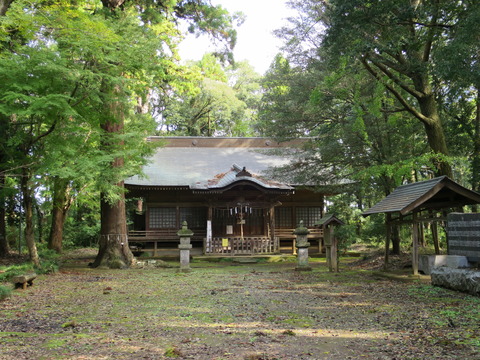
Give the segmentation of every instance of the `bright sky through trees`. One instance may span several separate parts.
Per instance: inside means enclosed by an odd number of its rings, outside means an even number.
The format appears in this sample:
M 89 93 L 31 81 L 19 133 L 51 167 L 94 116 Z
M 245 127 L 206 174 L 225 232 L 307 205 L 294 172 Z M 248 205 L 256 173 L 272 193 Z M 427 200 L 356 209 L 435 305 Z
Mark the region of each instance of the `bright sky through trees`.
M 280 28 L 285 23 L 288 16 L 292 16 L 293 10 L 287 8 L 285 0 L 212 0 L 212 4 L 216 5 L 220 5 L 227 9 L 230 13 L 241 12 L 245 13 L 246 19 L 242 26 L 237 29 L 238 33 L 238 39 L 236 47 L 234 51 L 234 56 L 236 61 L 248 60 L 258 73 L 263 74 L 268 68 L 274 57 L 278 52 L 282 42 L 272 34 L 273 30 Z M 214 51 L 214 46 L 209 41 L 207 37 L 196 38 L 190 34 L 183 42 L 180 48 L 180 53 L 183 60 L 200 60 L 204 53 Z

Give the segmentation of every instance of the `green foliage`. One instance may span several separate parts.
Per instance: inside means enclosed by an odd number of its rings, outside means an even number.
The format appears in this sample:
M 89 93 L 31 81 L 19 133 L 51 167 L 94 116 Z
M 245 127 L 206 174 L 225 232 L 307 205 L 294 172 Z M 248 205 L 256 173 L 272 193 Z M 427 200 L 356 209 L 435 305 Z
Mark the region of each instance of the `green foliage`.
M 11 289 L 5 286 L 1 285 L 0 286 L 0 301 L 4 300 L 5 299 L 11 295 Z
M 164 120 L 161 126 L 161 134 L 173 134 L 193 136 L 247 136 L 252 135 L 252 125 L 255 119 L 258 94 L 258 86 L 257 82 L 258 77 L 247 64 L 243 63 L 224 69 L 216 57 L 211 54 L 207 54 L 199 61 L 188 64 L 191 73 L 193 88 L 183 89 L 179 88 L 164 98 L 164 109 L 162 113 Z
M 98 211 L 98 207 L 84 204 L 101 198 L 112 203 L 121 200 L 125 190 L 118 184 L 127 177 L 138 174 L 156 145 L 146 141 L 146 137 L 154 132 L 156 125 L 152 110 L 148 108 L 154 98 L 160 98 L 174 86 L 185 86 L 191 76 L 178 65 L 176 47 L 181 37 L 177 27 L 180 18 L 190 23 L 192 32 L 206 32 L 228 46 L 219 52 L 228 58 L 236 39 L 233 21 L 242 22 L 240 14 L 232 16 L 220 6 L 213 6 L 207 1 L 168 1 L 126 2 L 119 8 L 114 2 L 84 1 L 29 1 L 19 0 L 6 4 L 9 8 L 5 16 L 0 17 L 0 83 L 0 128 L 6 137 L 0 148 L 2 173 L 25 180 L 24 191 L 32 194 L 39 188 L 44 200 L 40 206 L 49 216 L 52 208 L 67 213 L 72 203 L 87 210 L 75 218 L 69 218 L 69 225 L 65 232 L 67 243 L 73 245 L 90 245 L 98 231 L 98 221 L 91 221 L 90 211 Z M 205 59 L 204 68 L 211 74 L 218 72 L 219 65 L 211 59 Z M 45 266 L 53 270 L 54 265 Z M 29 227 L 33 226 L 29 217 Z
M 33 272 L 34 270 L 33 265 L 29 263 L 23 263 L 25 264 L 15 265 L 4 267 L 1 269 L 5 272 L 0 273 L 0 281 L 7 282 L 5 281 L 9 281 L 15 276 L 22 275 L 26 273 Z
M 58 272 L 59 266 L 60 255 L 53 250 L 46 248 L 45 244 L 41 244 L 38 249 L 40 260 L 40 266 L 35 271 L 40 274 L 46 274 Z
M 176 358 L 182 356 L 182 354 L 180 350 L 175 346 L 171 346 L 166 349 L 164 353 L 164 356 L 172 358 Z

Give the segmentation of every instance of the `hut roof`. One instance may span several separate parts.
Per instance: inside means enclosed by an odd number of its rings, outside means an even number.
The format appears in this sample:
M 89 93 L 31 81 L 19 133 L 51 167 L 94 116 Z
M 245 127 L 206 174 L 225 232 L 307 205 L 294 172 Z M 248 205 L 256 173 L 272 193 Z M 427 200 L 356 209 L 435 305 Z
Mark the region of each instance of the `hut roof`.
M 336 217 L 334 214 L 326 214 L 314 225 L 319 226 L 326 226 L 331 224 L 338 225 L 344 225 L 344 222 Z
M 398 212 L 403 215 L 412 212 L 429 209 L 441 209 L 480 203 L 480 194 L 464 187 L 455 182 L 446 176 L 442 176 L 433 179 L 405 185 L 398 187 L 389 195 L 362 214 L 364 216 L 379 213 L 393 213 Z

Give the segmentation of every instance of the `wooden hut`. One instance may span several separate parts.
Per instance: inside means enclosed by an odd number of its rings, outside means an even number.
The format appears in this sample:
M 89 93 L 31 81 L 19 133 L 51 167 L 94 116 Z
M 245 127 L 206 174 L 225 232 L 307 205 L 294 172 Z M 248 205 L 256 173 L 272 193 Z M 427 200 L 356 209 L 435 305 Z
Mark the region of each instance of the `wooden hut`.
M 397 188 L 385 198 L 362 214 L 364 216 L 380 213 L 385 213 L 387 230 L 385 260 L 386 265 L 388 262 L 388 254 L 389 250 L 392 226 L 396 226 L 404 224 L 408 224 L 412 226 L 412 266 L 414 274 L 418 274 L 418 253 L 419 239 L 422 234 L 420 224 L 427 222 L 432 223 L 432 230 L 434 245 L 438 253 L 437 221 L 446 221 L 446 215 L 453 210 L 468 205 L 476 204 L 480 203 L 480 194 L 474 191 L 468 189 L 455 182 L 446 176 L 442 176 L 433 179 L 404 185 Z
M 293 152 L 301 145 L 299 141 L 283 144 L 262 138 L 152 137 L 150 141 L 162 141 L 166 144 L 158 150 L 144 170 L 145 176 L 135 176 L 126 180 L 125 185 L 128 190 L 127 197 L 137 199 L 139 206 L 134 213 L 129 233 L 129 242 L 151 250 L 157 256 L 163 249 L 176 247 L 178 240 L 176 234 L 182 222 L 186 221 L 193 232 L 192 241 L 194 248 L 208 255 L 271 254 L 293 250 L 293 230 L 301 219 L 310 230 L 309 241 L 319 242 L 323 231 L 313 226 L 322 218 L 324 206 L 324 194 L 315 192 L 312 184 L 292 184 L 287 181 L 273 178 L 268 174 L 270 169 L 288 164 L 293 159 L 281 151 L 287 149 Z

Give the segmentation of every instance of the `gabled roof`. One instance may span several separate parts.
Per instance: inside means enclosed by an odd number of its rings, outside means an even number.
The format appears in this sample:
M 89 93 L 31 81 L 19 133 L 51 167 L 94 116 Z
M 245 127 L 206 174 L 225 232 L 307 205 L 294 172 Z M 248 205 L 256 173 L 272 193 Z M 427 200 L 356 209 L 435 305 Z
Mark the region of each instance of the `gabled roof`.
M 264 178 L 256 174 L 250 173 L 244 166 L 243 168 L 235 164 L 234 164 L 228 172 L 220 174 L 213 179 L 210 179 L 205 182 L 198 182 L 191 186 L 191 189 L 196 190 L 207 190 L 221 192 L 230 188 L 235 185 L 242 183 L 246 183 L 266 189 L 293 190 L 293 187 L 282 183 Z
M 344 222 L 336 217 L 334 214 L 326 214 L 314 225 L 317 226 L 326 226 L 331 224 L 338 225 L 344 225 Z
M 480 203 L 480 194 L 462 186 L 445 176 L 441 176 L 433 179 L 401 186 L 397 188 L 385 198 L 362 214 L 364 216 L 379 213 L 392 213 L 399 212 L 401 215 L 426 209 L 441 209 Z
M 264 138 L 211 138 L 189 137 L 176 137 L 174 138 L 151 138 L 152 142 L 159 140 L 167 142 L 165 147 L 158 148 L 156 152 L 151 158 L 149 164 L 143 168 L 144 176 L 134 176 L 125 180 L 125 185 L 130 188 L 135 187 L 149 188 L 156 187 L 168 187 L 198 189 L 221 188 L 229 185 L 234 181 L 245 180 L 266 188 L 273 188 L 292 189 L 288 184 L 273 181 L 266 176 L 267 172 L 272 168 L 288 164 L 290 160 L 286 156 L 270 155 L 269 152 L 279 148 L 290 148 L 292 144 L 287 146 Z M 253 176 L 239 179 L 236 175 L 243 167 Z

